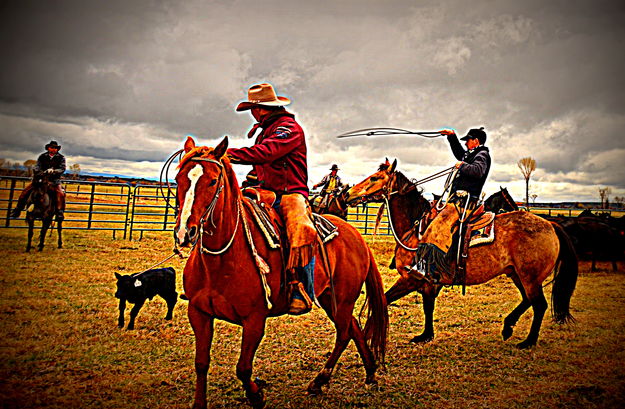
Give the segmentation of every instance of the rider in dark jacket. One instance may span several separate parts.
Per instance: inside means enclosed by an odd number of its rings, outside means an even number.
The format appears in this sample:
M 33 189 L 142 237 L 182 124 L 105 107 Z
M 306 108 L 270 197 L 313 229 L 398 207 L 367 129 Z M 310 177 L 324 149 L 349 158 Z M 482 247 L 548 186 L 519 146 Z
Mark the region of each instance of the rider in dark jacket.
M 466 217 L 465 212 L 471 211 L 477 203 L 491 166 L 491 159 L 489 149 L 482 145 L 486 142 L 486 133 L 481 129 L 471 129 L 461 140 L 465 141 L 467 150 L 463 149 L 454 131 L 450 130 L 444 130 L 440 133 L 446 135 L 454 156 L 459 160 L 454 167 L 459 171 L 452 183 L 448 202 L 431 222 L 424 233 L 416 251 L 415 264 L 410 271 L 415 277 L 429 280 L 434 279 L 445 284 L 452 284 L 455 279 L 449 263 L 454 260 L 454 255 L 449 253 L 452 246 L 454 231 L 457 231 L 458 220 Z M 434 277 L 435 273 L 441 273 L 441 277 Z
M 66 164 L 65 157 L 58 152 L 62 148 L 56 141 L 52 141 L 44 146 L 47 151 L 39 156 L 34 170 L 36 174 L 44 172 L 48 174 L 48 180 L 53 182 L 57 208 L 56 212 L 57 220 L 64 220 L 65 198 L 65 194 L 61 184 L 61 175 L 66 171 Z M 17 205 L 11 212 L 11 218 L 18 218 L 21 212 L 24 208 L 29 195 L 33 188 L 32 182 L 23 190 L 18 199 Z

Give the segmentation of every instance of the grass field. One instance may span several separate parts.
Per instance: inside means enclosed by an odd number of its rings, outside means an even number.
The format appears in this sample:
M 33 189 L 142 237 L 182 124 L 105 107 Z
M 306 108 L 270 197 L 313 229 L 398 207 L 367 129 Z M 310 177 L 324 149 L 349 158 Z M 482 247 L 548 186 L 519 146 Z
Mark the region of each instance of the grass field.
M 562 327 L 545 318 L 538 346 L 522 352 L 513 347 L 528 334 L 531 312 L 521 319 L 511 340 L 503 343 L 500 336 L 503 317 L 521 300 L 511 281 L 501 277 L 481 286 L 468 288 L 466 297 L 457 289 L 445 289 L 439 298 L 435 315 L 436 340 L 421 346 L 406 342 L 421 330 L 422 316 L 419 296 L 411 294 L 390 307 L 391 322 L 387 362 L 376 387 L 364 387 L 364 372 L 353 344 L 345 352 L 324 397 L 306 396 L 306 385 L 321 368 L 333 344 L 334 328 L 319 309 L 302 317 L 284 317 L 270 320 L 255 362 L 255 375 L 268 382 L 267 408 L 609 408 L 625 407 L 625 274 L 608 270 L 608 263 L 600 263 L 601 272 L 589 274 L 589 264 L 584 262 L 571 306 L 577 324 Z M 194 338 L 186 316 L 187 304 L 181 300 L 176 307 L 173 321 L 164 321 L 165 303 L 159 298 L 147 303 L 139 314 L 134 332 L 116 327 L 117 308 L 114 272 L 129 273 L 141 271 L 168 255 L 173 243 L 169 233 L 150 233 L 141 241 L 112 240 L 108 232 L 67 231 L 64 250 L 55 249 L 51 239 L 42 253 L 24 254 L 25 230 L 1 229 L 0 240 L 2 253 L 0 311 L 1 320 L 0 407 L 5 408 L 126 408 L 188 408 L 192 403 L 194 384 Z M 234 369 L 240 344 L 240 328 L 217 321 L 209 380 L 209 404 L 214 408 L 246 407 Z M 395 279 L 395 272 L 386 269 L 393 244 L 385 238 L 372 243 L 387 289 Z M 181 274 L 183 261 L 172 259 L 170 264 Z M 178 291 L 182 291 L 182 274 L 177 277 Z

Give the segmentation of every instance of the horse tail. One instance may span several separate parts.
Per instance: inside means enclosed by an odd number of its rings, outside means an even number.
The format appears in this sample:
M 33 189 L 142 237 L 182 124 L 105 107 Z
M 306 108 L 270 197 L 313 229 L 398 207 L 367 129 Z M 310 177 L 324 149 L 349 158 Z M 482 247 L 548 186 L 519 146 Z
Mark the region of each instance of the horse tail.
M 377 363 L 384 364 L 384 360 L 386 348 L 389 322 L 387 304 L 382 279 L 370 249 L 369 254 L 370 259 L 369 268 L 365 281 L 366 291 L 366 299 L 362 309 L 367 308 L 367 319 L 364 332 L 370 348 Z
M 555 270 L 553 282 L 552 297 L 552 315 L 557 323 L 564 323 L 574 320 L 569 310 L 570 305 L 570 301 L 576 285 L 578 274 L 578 261 L 576 253 L 572 243 L 568 235 L 559 223 L 551 222 L 560 243 L 560 251 L 558 257 L 558 264 Z

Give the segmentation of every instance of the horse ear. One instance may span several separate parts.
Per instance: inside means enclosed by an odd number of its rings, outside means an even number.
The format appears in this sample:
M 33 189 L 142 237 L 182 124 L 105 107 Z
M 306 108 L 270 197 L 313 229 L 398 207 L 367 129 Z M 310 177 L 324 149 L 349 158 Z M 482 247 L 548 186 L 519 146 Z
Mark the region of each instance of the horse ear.
M 119 280 L 122 276 L 116 272 L 114 273 L 116 278 Z
M 187 153 L 197 146 L 196 145 L 194 139 L 189 135 L 188 135 L 184 145 L 184 149 L 185 153 Z
M 390 173 L 394 172 L 395 169 L 397 164 L 397 159 L 395 159 L 391 166 L 388 170 L 388 173 Z
M 228 136 L 225 136 L 223 140 L 214 148 L 213 155 L 214 155 L 216 159 L 222 159 L 220 158 L 224 156 L 228 147 Z

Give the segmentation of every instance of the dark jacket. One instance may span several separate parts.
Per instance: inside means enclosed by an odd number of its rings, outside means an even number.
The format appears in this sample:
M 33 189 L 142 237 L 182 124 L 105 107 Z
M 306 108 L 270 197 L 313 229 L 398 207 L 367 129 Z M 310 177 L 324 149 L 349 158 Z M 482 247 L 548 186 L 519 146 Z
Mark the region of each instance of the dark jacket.
M 447 137 L 454 155 L 459 161 L 465 162 L 459 169 L 456 177 L 452 185 L 451 193 L 461 190 L 467 191 L 473 199 L 478 199 L 487 178 L 491 165 L 491 159 L 489 149 L 484 146 L 479 146 L 472 151 L 468 151 L 463 148 L 455 134 Z
M 293 115 L 285 111 L 278 111 L 264 119 L 257 127 L 263 130 L 257 137 L 254 145 L 250 147 L 228 149 L 228 155 L 233 163 L 253 165 L 253 172 L 257 177 L 260 187 L 274 191 L 279 194 L 290 193 L 300 193 L 307 198 L 309 192 L 307 184 L 308 177 L 307 162 L 307 150 L 304 132 L 300 125 L 296 122 Z
M 42 172 L 48 169 L 55 169 L 51 176 L 50 174 L 49 180 L 57 184 L 60 184 L 60 179 L 61 175 L 65 172 L 66 168 L 66 164 L 65 157 L 61 154 L 57 152 L 54 156 L 51 157 L 48 152 L 45 152 L 38 157 L 36 166 L 34 168 L 34 172 Z

